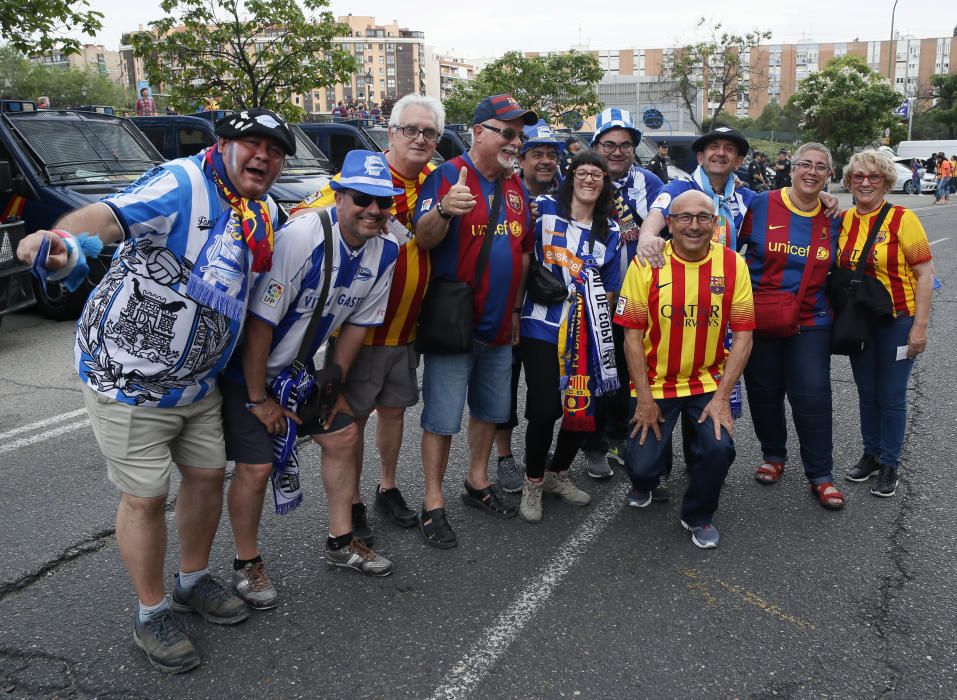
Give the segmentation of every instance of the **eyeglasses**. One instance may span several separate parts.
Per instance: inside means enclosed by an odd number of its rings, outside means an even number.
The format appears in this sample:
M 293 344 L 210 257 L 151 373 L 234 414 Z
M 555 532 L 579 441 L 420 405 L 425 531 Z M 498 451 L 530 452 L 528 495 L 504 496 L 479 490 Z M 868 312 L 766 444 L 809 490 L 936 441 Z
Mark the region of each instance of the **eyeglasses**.
M 439 132 L 433 128 L 420 129 L 414 126 L 407 125 L 395 127 L 396 130 L 400 132 L 406 137 L 412 140 L 416 139 L 421 134 L 425 141 L 432 142 L 439 140 Z
M 669 216 L 671 219 L 683 225 L 689 225 L 694 219 L 700 224 L 706 226 L 712 224 L 715 218 L 713 214 L 705 213 L 694 214 L 686 213 L 680 213 Z
M 512 141 L 517 136 L 522 143 L 527 142 L 527 137 L 523 132 L 515 130 L 509 127 L 504 128 L 500 128 L 487 124 L 482 123 L 481 126 L 486 129 L 488 129 L 499 134 L 507 141 Z
M 368 207 L 375 201 L 379 209 L 385 211 L 391 209 L 393 202 L 393 197 L 389 196 L 378 197 L 365 193 L 350 191 L 350 195 L 355 205 L 362 208 Z
M 884 177 L 881 173 L 871 173 L 867 174 L 857 172 L 859 173 L 852 173 L 850 177 L 850 181 L 855 184 L 863 184 L 866 179 L 871 184 L 879 184 L 883 181 Z
M 587 179 L 595 181 L 601 181 L 605 177 L 605 173 L 601 171 L 587 171 L 580 168 L 574 171 L 574 177 L 576 180 L 583 181 Z
M 822 163 L 815 163 L 805 160 L 793 162 L 794 169 L 799 170 L 805 170 L 807 171 L 812 170 L 819 174 L 824 174 L 830 171 L 830 167 Z
M 617 150 L 626 155 L 634 152 L 635 145 L 633 143 L 629 142 L 616 143 L 611 141 L 603 141 L 598 143 L 604 153 L 609 155 L 613 153 Z

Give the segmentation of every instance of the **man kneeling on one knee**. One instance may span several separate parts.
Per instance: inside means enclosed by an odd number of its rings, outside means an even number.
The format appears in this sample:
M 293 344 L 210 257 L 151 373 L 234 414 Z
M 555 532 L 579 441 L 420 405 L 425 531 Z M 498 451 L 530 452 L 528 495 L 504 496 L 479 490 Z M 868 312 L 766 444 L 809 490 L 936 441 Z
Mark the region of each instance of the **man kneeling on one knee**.
M 693 420 L 696 428 L 689 485 L 682 501 L 681 525 L 691 531 L 694 544 L 704 549 L 718 546 L 719 536 L 713 522 L 723 483 L 735 455 L 729 398 L 749 358 L 755 322 L 749 272 L 743 259 L 734 251 L 711 242 L 716 210 L 710 196 L 691 190 L 674 198 L 667 221 L 673 239 L 664 247 L 665 265 L 658 270 L 632 259 L 622 286 L 614 321 L 625 327 L 625 350 L 632 387 L 632 428 L 626 449 L 626 467 L 633 486 L 628 495 L 628 506 L 647 507 L 664 469 L 660 458 L 680 413 Z M 724 348 L 729 329 L 731 336 L 730 353 Z

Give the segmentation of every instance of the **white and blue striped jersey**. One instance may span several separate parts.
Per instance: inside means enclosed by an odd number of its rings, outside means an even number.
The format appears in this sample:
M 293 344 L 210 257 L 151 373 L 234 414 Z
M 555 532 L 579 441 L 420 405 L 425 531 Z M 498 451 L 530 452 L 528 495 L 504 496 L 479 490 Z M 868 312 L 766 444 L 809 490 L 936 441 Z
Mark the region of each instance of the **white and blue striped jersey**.
M 539 213 L 535 228 L 534 256 L 543 266 L 570 288 L 574 277 L 578 277 L 583 257 L 588 254 L 588 239 L 590 235 L 590 227 L 583 226 L 573 219 L 560 216 L 558 203 L 552 195 L 542 195 L 535 200 Z M 535 303 L 526 295 L 521 314 L 521 337 L 533 338 L 557 344 L 559 329 L 568 316 L 571 304 L 568 300 L 547 306 Z M 622 280 L 620 260 L 622 253 L 619 243 L 619 225 L 610 218 L 608 236 L 604 243 L 596 239 L 592 243 L 592 254 L 599 269 L 605 292 L 618 292 Z
M 325 249 L 319 210 L 311 210 L 306 214 L 294 218 L 284 225 L 277 239 L 271 272 L 261 275 L 253 292 L 248 312 L 275 327 L 265 374 L 269 382 L 296 359 L 306 330 L 314 312 L 322 289 Z M 333 275 L 319 328 L 313 341 L 310 356 L 337 330 L 345 323 L 362 326 L 379 326 L 384 322 L 392 276 L 400 247 L 392 234 L 381 234 L 368 240 L 356 251 L 342 239 L 338 222 L 333 214 Z M 243 384 L 241 359 L 238 354 L 227 369 L 227 377 Z
M 627 174 L 612 183 L 616 192 L 621 195 L 635 220 L 636 226 L 640 226 L 642 221 L 646 219 L 654 201 L 662 190 L 664 184 L 658 176 L 646 169 L 632 164 Z M 620 279 L 624 279 L 629 264 L 637 251 L 637 238 L 628 241 L 620 240 L 622 254 L 620 258 Z
M 684 192 L 691 190 L 702 191 L 700 186 L 694 181 L 674 180 L 664 186 L 661 192 L 651 205 L 653 209 L 660 210 L 663 216 L 668 216 L 672 200 Z M 740 231 L 743 221 L 752 201 L 756 196 L 753 191 L 745 187 L 737 187 L 734 191 L 734 195 L 730 202 L 730 207 L 733 215 L 735 230 Z
M 118 248 L 109 270 L 91 294 L 78 322 L 74 353 L 76 367 L 82 381 L 97 392 L 124 403 L 156 407 L 186 406 L 208 395 L 232 353 L 241 332 L 243 313 L 235 320 L 186 296 L 187 284 L 192 273 L 214 277 L 224 294 L 239 301 L 244 310 L 251 287 L 252 256 L 242 239 L 237 218 L 232 216 L 219 235 L 213 236 L 217 220 L 231 209 L 204 172 L 202 154 L 168 162 L 146 173 L 124 191 L 104 198 L 123 230 L 125 240 Z M 212 264 L 193 267 L 205 249 Z M 275 224 L 277 208 L 270 198 L 269 211 Z

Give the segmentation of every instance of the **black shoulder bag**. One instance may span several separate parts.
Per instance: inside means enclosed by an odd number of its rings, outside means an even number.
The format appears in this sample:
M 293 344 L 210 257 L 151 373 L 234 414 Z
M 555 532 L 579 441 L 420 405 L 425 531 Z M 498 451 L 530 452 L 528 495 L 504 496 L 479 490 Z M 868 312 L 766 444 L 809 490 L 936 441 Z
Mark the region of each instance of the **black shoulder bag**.
M 331 221 L 328 211 L 323 209 L 318 212 L 324 235 L 323 282 L 320 295 L 302 339 L 297 356 L 291 365 L 285 369 L 273 380 L 271 390 L 280 405 L 297 413 L 303 421 L 302 427 L 287 419 L 287 435 L 292 435 L 286 442 L 291 453 L 297 431 L 309 435 L 309 429 L 322 424 L 338 397 L 341 383 L 341 369 L 337 364 L 332 364 L 316 372 L 312 372 L 312 346 L 321 321 L 333 274 L 333 238 Z M 285 464 L 287 456 L 278 463 Z
M 474 339 L 474 303 L 475 289 L 466 282 L 440 277 L 430 281 L 417 321 L 416 351 L 423 354 L 459 354 L 472 352 Z M 502 177 L 497 180 L 489 221 L 475 268 L 474 283 L 476 288 L 480 285 L 487 265 L 501 208 L 503 190 Z
M 893 317 L 893 302 L 884 285 L 877 279 L 865 275 L 866 265 L 879 230 L 892 206 L 886 202 L 873 221 L 855 270 L 835 267 L 829 273 L 826 285 L 826 293 L 833 310 L 835 318 L 832 331 L 831 353 L 841 355 L 855 355 L 864 349 L 872 329 L 878 325 L 885 323 Z

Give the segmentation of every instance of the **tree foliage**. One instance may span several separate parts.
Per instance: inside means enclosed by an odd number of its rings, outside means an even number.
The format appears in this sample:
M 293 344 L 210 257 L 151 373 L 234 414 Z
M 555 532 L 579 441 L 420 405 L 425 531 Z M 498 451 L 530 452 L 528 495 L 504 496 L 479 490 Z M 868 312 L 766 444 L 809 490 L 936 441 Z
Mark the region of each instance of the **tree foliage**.
M 754 90 L 766 84 L 767 76 L 751 69 L 750 62 L 747 58 L 760 42 L 771 38 L 771 32 L 756 29 L 744 34 L 734 34 L 723 31 L 720 22 L 711 27 L 711 36 L 708 40 L 679 47 L 665 57 L 662 78 L 675 80 L 677 96 L 688 110 L 695 125 L 703 131 L 703 125 L 714 123 L 729 102 L 736 102 L 738 97 L 748 95 Z M 703 114 L 698 114 L 695 108 L 698 94 L 703 92 L 705 99 Z M 701 18 L 698 23 L 699 27 L 711 24 L 706 18 Z M 715 103 L 709 114 L 708 103 Z
M 21 0 L 4 0 L 0 5 L 0 38 L 21 53 L 31 55 L 43 54 L 56 50 L 66 53 L 76 53 L 80 45 L 79 39 L 62 35 L 67 32 L 78 32 L 93 37 L 102 27 L 102 13 L 88 9 L 90 4 L 85 0 L 32 0 L 28 3 Z
M 892 113 L 901 103 L 901 96 L 890 88 L 884 77 L 869 68 L 864 60 L 858 56 L 846 55 L 832 60 L 821 70 L 805 78 L 790 99 L 789 104 L 799 108 L 802 114 L 800 126 L 804 140 L 819 141 L 829 146 L 837 162 L 845 163 L 855 148 L 869 144 L 881 138 L 883 130 L 900 121 Z
M 289 102 L 290 94 L 303 93 L 350 80 L 362 68 L 347 51 L 333 44 L 333 39 L 348 33 L 348 27 L 335 22 L 326 0 L 302 0 L 298 3 L 287 0 L 163 0 L 160 5 L 166 16 L 150 23 L 152 31 L 135 33 L 132 40 L 136 55 L 142 58 L 151 84 L 162 84 L 177 109 L 190 112 L 206 98 L 215 97 L 222 108 L 266 107 L 283 113 L 293 119 L 300 119 L 303 111 Z
M 936 103 L 932 109 L 927 113 L 933 121 L 940 125 L 944 131 L 944 138 L 952 139 L 957 138 L 957 74 L 943 75 L 938 75 L 931 76 L 931 85 Z
M 448 122 L 469 122 L 476 106 L 483 99 L 491 95 L 506 93 L 511 94 L 522 107 L 533 110 L 542 118 L 550 122 L 560 122 L 566 113 L 576 111 L 581 115 L 588 116 L 600 112 L 603 106 L 598 96 L 597 85 L 604 73 L 594 55 L 572 51 L 566 54 L 527 57 L 518 52 L 510 52 L 488 65 L 470 82 L 458 83 L 444 103 Z
M 135 100 L 134 91 L 115 84 L 108 78 L 92 70 L 64 69 L 32 62 L 10 46 L 0 47 L 0 82 L 3 98 L 34 100 L 41 95 L 49 96 L 52 109 L 77 107 L 88 104 L 110 105 L 116 107 L 119 114 L 124 110 L 131 110 Z

